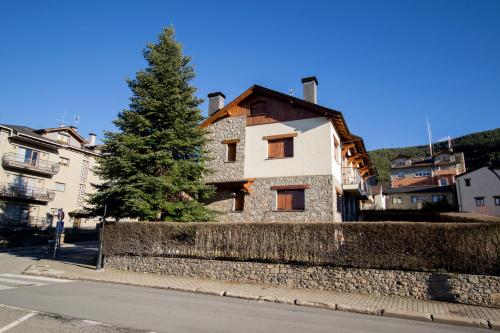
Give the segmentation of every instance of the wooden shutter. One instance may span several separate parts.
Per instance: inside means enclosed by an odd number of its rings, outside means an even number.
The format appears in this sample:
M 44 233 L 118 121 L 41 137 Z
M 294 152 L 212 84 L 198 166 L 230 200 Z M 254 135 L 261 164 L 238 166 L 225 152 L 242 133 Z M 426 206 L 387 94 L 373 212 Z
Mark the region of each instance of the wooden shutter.
M 305 210 L 305 199 L 304 190 L 302 189 L 300 190 L 281 190 L 277 191 L 278 202 L 277 203 L 277 210 L 289 211 L 294 210 Z
M 237 192 L 235 196 L 235 203 L 234 210 L 237 211 L 243 211 L 244 209 L 244 198 L 245 196 L 243 192 Z
M 276 158 L 293 157 L 293 138 L 282 138 L 284 139 L 280 139 L 268 140 L 268 158 Z
M 227 161 L 232 162 L 236 161 L 236 143 L 228 143 L 227 146 Z

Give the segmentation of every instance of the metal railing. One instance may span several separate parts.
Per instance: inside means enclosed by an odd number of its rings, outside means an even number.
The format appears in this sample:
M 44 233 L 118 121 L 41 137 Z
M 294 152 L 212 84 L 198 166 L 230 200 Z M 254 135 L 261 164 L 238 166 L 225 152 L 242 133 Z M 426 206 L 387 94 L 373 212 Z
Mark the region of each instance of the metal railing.
M 54 162 L 44 161 L 37 159 L 26 158 L 24 155 L 20 154 L 11 153 L 7 153 L 3 155 L 2 160 L 3 166 L 33 171 L 36 172 L 40 172 L 45 174 L 54 175 L 58 173 L 60 168 L 59 164 Z
M 25 199 L 39 201 L 43 201 L 48 202 L 54 200 L 55 192 L 39 188 L 9 183 L 0 183 L 0 196 L 4 197 L 8 197 Z
M 16 218 L 4 216 L 0 216 L 0 227 L 14 228 L 18 227 L 29 228 L 33 228 L 46 229 L 51 223 L 51 219 L 43 217 L 22 217 Z

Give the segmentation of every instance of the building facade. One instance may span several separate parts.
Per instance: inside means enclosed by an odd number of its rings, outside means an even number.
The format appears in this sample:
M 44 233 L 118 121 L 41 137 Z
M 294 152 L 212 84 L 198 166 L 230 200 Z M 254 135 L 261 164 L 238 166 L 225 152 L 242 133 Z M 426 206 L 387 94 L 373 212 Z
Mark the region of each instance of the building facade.
M 366 152 L 362 138 L 350 133 L 341 113 L 317 104 L 317 78 L 311 77 L 302 79 L 305 98 L 301 99 L 260 86 L 254 85 L 228 104 L 224 104 L 225 97 L 221 92 L 209 94 L 209 116 L 200 126 L 208 131 L 210 160 L 208 165 L 212 172 L 204 181 L 217 187 L 217 195 L 207 204 L 219 213 L 219 221 L 235 221 L 250 222 L 273 221 L 328 222 L 357 219 L 359 200 L 366 196 L 365 179 L 375 172 Z
M 496 216 L 500 216 L 500 168 L 481 167 L 482 168 L 471 171 L 458 176 L 456 180 L 456 185 L 459 211 L 476 213 Z
M 37 130 L 23 126 L 11 125 L 0 125 L 0 152 L 2 159 L 0 170 L 0 227 L 12 227 L 23 226 L 44 228 L 55 222 L 58 209 L 62 208 L 66 215 L 66 227 L 76 225 L 80 227 L 95 227 L 96 220 L 88 218 L 84 210 L 86 196 L 94 191 L 92 184 L 97 184 L 99 180 L 92 171 L 99 155 L 95 140 L 95 134 L 91 134 L 89 139 L 85 139 L 77 132 L 75 127 L 60 127 Z

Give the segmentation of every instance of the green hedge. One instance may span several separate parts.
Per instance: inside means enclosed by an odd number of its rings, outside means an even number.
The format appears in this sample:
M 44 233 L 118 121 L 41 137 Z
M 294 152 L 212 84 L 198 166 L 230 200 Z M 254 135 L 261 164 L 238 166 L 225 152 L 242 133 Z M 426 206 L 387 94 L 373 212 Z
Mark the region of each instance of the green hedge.
M 492 223 L 477 224 L 463 223 L 405 223 L 399 222 L 375 223 L 187 223 L 120 222 L 113 224 L 106 224 L 104 240 L 104 255 L 186 257 L 246 261 L 324 265 L 363 268 L 417 270 L 441 270 L 468 273 L 477 273 L 500 274 L 500 224 Z
M 417 210 L 366 210 L 360 212 L 360 219 L 363 221 L 378 222 L 397 221 L 420 222 L 459 222 L 482 223 L 496 222 L 500 223 L 500 218 L 498 217 L 477 214 L 457 212 L 436 212 Z

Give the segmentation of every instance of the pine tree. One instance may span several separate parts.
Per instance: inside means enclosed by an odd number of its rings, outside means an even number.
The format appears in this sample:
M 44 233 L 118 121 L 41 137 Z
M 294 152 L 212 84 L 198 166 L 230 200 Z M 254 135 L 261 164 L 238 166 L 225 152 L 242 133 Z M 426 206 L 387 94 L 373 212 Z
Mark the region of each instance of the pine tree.
M 109 216 L 138 218 L 144 220 L 191 221 L 203 221 L 212 220 L 213 213 L 200 202 L 213 194 L 213 189 L 203 183 L 202 178 L 206 171 L 204 148 L 205 140 L 204 131 L 198 127 L 202 118 L 199 106 L 202 101 L 194 96 L 196 90 L 190 83 L 195 74 L 189 57 L 183 55 L 181 45 L 175 41 L 173 26 L 163 30 L 157 43 L 148 43 L 143 53 L 148 65 L 146 69 L 137 72 L 135 80 L 129 79 L 127 83 L 133 94 L 129 108 L 120 112 L 114 122 L 119 132 L 106 132 L 102 154 L 95 171 L 105 181 L 104 185 L 96 185 L 98 192 L 90 197 L 89 203 L 93 205 L 92 211 L 97 214 L 101 214 L 106 203 Z

